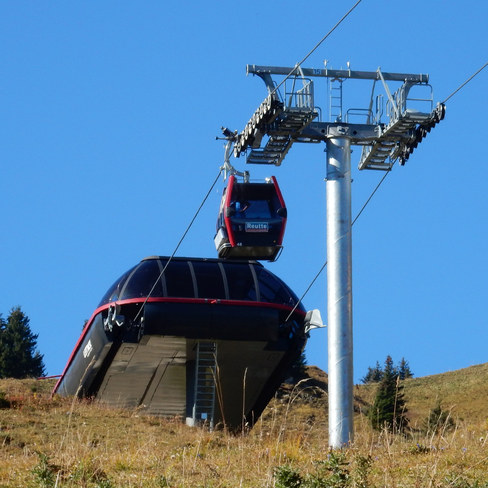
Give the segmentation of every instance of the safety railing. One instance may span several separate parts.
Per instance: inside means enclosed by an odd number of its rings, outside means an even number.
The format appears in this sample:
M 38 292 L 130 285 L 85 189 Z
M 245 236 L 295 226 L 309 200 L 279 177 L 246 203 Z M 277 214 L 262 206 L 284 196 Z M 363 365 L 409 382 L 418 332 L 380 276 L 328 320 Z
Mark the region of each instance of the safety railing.
M 291 90 L 287 90 L 285 85 L 285 100 L 287 101 L 286 108 L 295 108 L 312 111 L 314 110 L 314 88 L 313 81 L 308 79 L 301 79 L 303 83 L 303 87 L 295 90 L 295 80 L 293 80 Z
M 386 106 L 386 111 L 391 121 L 400 117 L 408 111 L 414 111 L 422 113 L 429 114 L 433 111 L 434 105 L 433 92 L 432 85 L 425 83 L 416 83 L 414 84 L 406 82 L 393 94 L 393 100 L 394 104 L 388 99 Z M 421 89 L 425 89 L 428 93 L 427 96 L 418 96 L 414 95 Z

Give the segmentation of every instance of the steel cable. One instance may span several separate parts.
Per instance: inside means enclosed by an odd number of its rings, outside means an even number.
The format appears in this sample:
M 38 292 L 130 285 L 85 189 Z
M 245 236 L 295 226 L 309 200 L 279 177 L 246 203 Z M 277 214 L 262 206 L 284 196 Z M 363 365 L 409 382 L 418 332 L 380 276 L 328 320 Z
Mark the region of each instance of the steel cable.
M 444 104 L 458 92 L 468 83 L 474 78 L 487 66 L 488 66 L 488 62 L 487 62 L 480 68 L 464 82 L 446 98 L 446 99 L 441 103 Z
M 284 83 L 287 79 L 291 77 L 296 71 L 313 53 L 337 28 L 361 2 L 363 0 L 358 0 L 328 32 L 309 52 L 300 62 L 295 65 L 295 66 L 290 72 L 274 89 L 271 93 L 271 95 L 275 93 Z
M 292 315 L 308 293 L 318 278 L 325 268 L 327 264 L 327 259 L 325 262 L 312 280 L 309 285 L 285 320 L 285 322 L 289 320 Z M 351 223 L 351 227 L 353 226 L 365 209 L 379 188 L 386 178 L 391 171 L 393 165 L 384 175 L 379 182 L 358 213 Z
M 138 319 L 148 300 L 152 294 L 158 282 L 164 274 L 168 266 L 174 257 L 193 224 L 201 210 L 214 188 L 219 179 L 223 169 L 220 169 L 217 176 L 211 186 L 201 203 L 189 224 L 183 234 L 170 257 L 169 258 L 164 267 L 155 281 L 134 319 L 134 323 Z

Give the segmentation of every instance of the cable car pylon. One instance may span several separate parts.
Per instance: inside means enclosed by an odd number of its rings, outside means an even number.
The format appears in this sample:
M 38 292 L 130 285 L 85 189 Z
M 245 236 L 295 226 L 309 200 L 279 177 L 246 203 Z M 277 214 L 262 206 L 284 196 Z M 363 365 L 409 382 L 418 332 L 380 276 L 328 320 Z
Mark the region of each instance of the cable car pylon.
M 445 115 L 445 107 L 442 102 L 434 106 L 432 90 L 427 74 L 387 73 L 379 68 L 375 71 L 352 71 L 348 62 L 348 70 L 329 69 L 326 61 L 323 69 L 281 67 L 248 65 L 246 73 L 259 76 L 265 83 L 268 93 L 241 133 L 235 134 L 234 157 L 246 156 L 246 163 L 280 165 L 293 144 L 297 142 L 308 143 L 325 142 L 327 153 L 327 291 L 328 326 L 329 424 L 329 445 L 333 448 L 343 448 L 353 440 L 353 343 L 352 308 L 351 158 L 351 145 L 362 146 L 362 152 L 358 166 L 359 170 L 376 170 L 389 171 L 397 160 L 403 165 L 416 147 Z M 339 107 L 334 99 L 334 120 L 322 120 L 321 111 L 315 106 L 313 78 L 324 78 L 342 84 L 351 79 L 372 81 L 371 99 L 364 109 L 343 110 L 341 94 Z M 283 81 L 277 85 L 272 76 L 284 76 Z M 361 123 L 353 123 L 351 118 L 359 116 L 365 120 Z M 390 89 L 392 83 L 401 84 L 395 92 Z M 377 86 L 384 90 L 378 94 Z M 329 92 L 330 97 L 337 96 Z

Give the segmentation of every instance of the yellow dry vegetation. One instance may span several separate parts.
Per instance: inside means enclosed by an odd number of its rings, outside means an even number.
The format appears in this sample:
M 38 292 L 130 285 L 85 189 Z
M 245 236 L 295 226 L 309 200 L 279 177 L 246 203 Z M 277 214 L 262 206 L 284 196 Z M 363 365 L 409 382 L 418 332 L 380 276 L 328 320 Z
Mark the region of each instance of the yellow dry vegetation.
M 327 377 L 319 368 L 308 367 L 309 379 L 294 385 L 284 385 L 252 430 L 237 433 L 188 427 L 176 419 L 164 419 L 146 416 L 139 410 L 115 410 L 91 401 L 51 397 L 52 381 L 0 380 L 0 487 L 141 487 L 145 488 L 168 487 L 261 487 L 288 486 L 277 483 L 276 472 L 285 468 L 299 474 L 302 486 L 389 487 L 488 488 L 488 363 L 463 370 L 405 381 L 405 395 L 412 429 L 404 436 L 371 430 L 364 414 L 374 395 L 375 385 L 355 386 L 355 440 L 342 453 L 342 484 L 333 484 L 327 438 Z M 448 412 L 453 424 L 428 433 L 423 428 L 429 412 L 438 402 Z

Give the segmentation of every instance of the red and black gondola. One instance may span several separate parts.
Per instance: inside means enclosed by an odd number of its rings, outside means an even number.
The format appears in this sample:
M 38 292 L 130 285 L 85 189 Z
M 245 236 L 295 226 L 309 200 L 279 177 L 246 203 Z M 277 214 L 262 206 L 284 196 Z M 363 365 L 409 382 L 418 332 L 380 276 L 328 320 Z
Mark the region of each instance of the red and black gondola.
M 153 256 L 145 259 L 122 275 L 106 293 L 85 327 L 54 390 L 56 394 L 95 398 L 101 402 L 116 407 L 135 408 L 148 414 L 180 417 L 192 422 L 207 420 L 235 429 L 242 426 L 243 416 L 250 426 L 255 422 L 304 348 L 307 339 L 306 312 L 296 296 L 286 284 L 256 261 L 236 261 L 196 258 L 173 258 Z M 210 402 L 199 396 L 198 390 L 208 394 L 219 392 Z M 206 347 L 212 365 L 203 356 Z M 213 373 L 209 376 L 207 371 L 213 367 Z
M 219 258 L 230 259 L 250 259 L 275 261 L 282 249 L 282 245 L 287 219 L 287 211 L 285 203 L 276 179 L 273 175 L 268 182 L 238 182 L 233 174 L 224 190 L 221 202 L 217 222 L 217 232 L 214 240 Z

